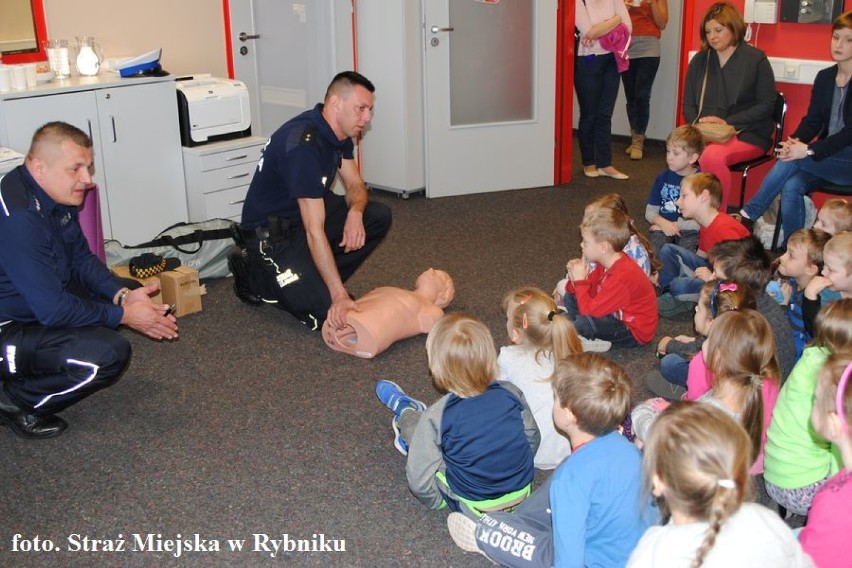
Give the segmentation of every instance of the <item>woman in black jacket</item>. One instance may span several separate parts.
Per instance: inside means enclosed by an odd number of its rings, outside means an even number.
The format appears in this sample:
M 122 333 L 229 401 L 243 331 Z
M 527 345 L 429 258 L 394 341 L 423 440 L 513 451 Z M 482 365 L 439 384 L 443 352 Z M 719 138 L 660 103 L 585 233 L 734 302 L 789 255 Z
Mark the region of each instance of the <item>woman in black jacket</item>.
M 717 2 L 708 9 L 700 25 L 701 50 L 692 59 L 687 70 L 682 107 L 684 118 L 689 122 L 727 124 L 735 127 L 737 134 L 726 142 L 707 144 L 699 160 L 701 170 L 715 174 L 722 184 L 723 197 L 720 209 L 725 211 L 731 185 L 730 165 L 761 156 L 769 149 L 774 128 L 772 115 L 777 95 L 774 75 L 766 54 L 745 42 L 745 23 L 740 13 L 729 2 Z
M 832 28 L 831 55 L 836 64 L 819 72 L 815 80 L 807 113 L 795 131 L 777 150 L 778 160 L 765 178 L 757 194 L 746 204 L 740 214 L 754 221 L 767 209 L 777 195 L 781 192 L 781 211 L 784 240 L 795 231 L 804 227 L 805 217 L 804 195 L 826 183 L 844 186 L 852 185 L 852 105 L 849 91 L 852 74 L 852 10 L 842 14 L 835 20 Z

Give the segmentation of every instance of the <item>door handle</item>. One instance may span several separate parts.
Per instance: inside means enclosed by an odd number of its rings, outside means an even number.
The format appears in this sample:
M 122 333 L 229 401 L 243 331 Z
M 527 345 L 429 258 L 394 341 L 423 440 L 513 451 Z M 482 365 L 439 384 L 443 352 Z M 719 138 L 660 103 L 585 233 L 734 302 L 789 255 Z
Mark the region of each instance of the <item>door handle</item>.
M 242 42 L 244 42 L 250 39 L 257 39 L 261 37 L 260 34 L 254 34 L 250 35 L 245 32 L 241 32 L 238 37 L 238 39 Z
M 430 29 L 431 33 L 448 32 L 454 31 L 454 27 L 441 27 L 433 25 Z

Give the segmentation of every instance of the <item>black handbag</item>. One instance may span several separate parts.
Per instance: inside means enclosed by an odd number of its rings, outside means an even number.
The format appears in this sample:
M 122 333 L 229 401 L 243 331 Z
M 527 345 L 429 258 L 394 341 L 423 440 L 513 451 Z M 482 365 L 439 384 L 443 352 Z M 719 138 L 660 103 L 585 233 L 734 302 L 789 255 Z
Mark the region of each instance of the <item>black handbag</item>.
M 228 255 L 235 243 L 233 237 L 233 226 L 237 223 L 228 219 L 213 219 L 195 223 L 179 223 L 167 228 L 150 241 L 141 244 L 126 246 L 115 240 L 106 241 L 105 246 L 107 266 L 126 265 L 131 259 L 145 253 L 152 253 L 167 258 L 178 258 L 181 264 L 198 270 L 200 279 L 226 277 L 230 275 L 228 264 Z

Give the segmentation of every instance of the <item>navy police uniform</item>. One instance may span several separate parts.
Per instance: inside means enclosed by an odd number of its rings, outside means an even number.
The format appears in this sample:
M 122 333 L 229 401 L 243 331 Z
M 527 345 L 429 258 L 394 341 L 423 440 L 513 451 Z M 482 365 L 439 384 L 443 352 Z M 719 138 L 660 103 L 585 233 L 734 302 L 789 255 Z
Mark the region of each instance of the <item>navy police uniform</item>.
M 129 362 L 131 351 L 129 341 L 116 331 L 123 314 L 123 309 L 110 303 L 123 286 L 90 250 L 80 227 L 77 208 L 57 204 L 42 189 L 24 166 L 19 166 L 0 180 L 0 333 L 2 365 L 0 375 L 2 392 L 22 409 L 32 414 L 46 416 L 56 413 L 117 380 Z
M 369 202 L 362 215 L 367 240 L 361 249 L 346 253 L 340 245 L 348 209 L 345 199 L 330 190 L 343 160 L 354 159 L 352 139 L 339 140 L 322 115 L 323 104 L 318 104 L 315 108 L 298 115 L 280 127 L 270 138 L 259 161 L 243 207 L 241 231 L 248 255 L 250 290 L 265 301 L 289 312 L 313 329 L 318 329 L 324 321 L 331 302 L 328 290 L 312 259 L 298 204 L 298 198 L 322 198 L 325 206 L 325 232 L 341 278 L 344 283 L 364 261 L 386 235 L 391 223 L 391 212 L 384 204 Z

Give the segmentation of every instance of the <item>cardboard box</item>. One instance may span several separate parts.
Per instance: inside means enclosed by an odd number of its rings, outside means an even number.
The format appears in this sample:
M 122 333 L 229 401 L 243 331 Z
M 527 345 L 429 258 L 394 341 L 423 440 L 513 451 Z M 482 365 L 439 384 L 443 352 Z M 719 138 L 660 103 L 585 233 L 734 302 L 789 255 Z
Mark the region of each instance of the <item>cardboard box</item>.
M 136 280 L 144 285 L 148 285 L 152 283 L 160 283 L 159 277 L 155 276 L 147 278 L 136 278 L 130 275 L 129 266 L 125 265 L 118 266 L 114 266 L 110 269 L 116 276 Z M 160 292 L 153 296 L 152 299 L 155 303 L 165 303 Z
M 181 266 L 174 270 L 164 272 L 159 275 L 163 303 L 175 305 L 175 316 L 179 317 L 201 311 L 202 307 L 201 299 L 202 291 L 197 270 L 186 266 Z

